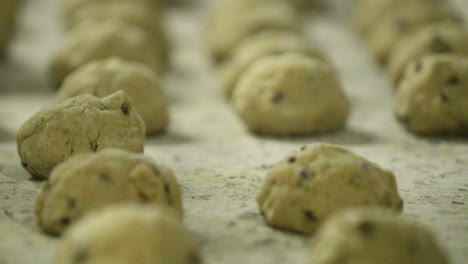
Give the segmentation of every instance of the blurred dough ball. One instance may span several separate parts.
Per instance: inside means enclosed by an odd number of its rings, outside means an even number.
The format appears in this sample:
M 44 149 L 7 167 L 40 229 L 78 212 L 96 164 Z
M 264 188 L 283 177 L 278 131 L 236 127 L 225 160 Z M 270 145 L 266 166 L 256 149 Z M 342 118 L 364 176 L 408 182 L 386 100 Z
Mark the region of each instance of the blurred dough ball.
M 408 66 L 397 91 L 395 114 L 397 119 L 410 131 L 417 134 L 430 135 L 460 134 L 468 137 L 468 57 L 452 55 L 428 55 L 419 60 L 412 63 Z
M 20 0 L 4 0 L 0 2 L 0 58 L 4 56 L 14 34 L 18 10 L 20 4 Z
M 219 64 L 229 59 L 232 51 L 244 40 L 264 31 L 275 30 L 300 31 L 302 26 L 295 10 L 285 3 L 273 3 L 266 5 L 256 3 L 245 3 L 245 0 L 241 0 L 237 5 L 235 1 L 229 0 L 221 2 L 219 6 L 213 10 L 214 14 L 211 18 L 208 31 L 208 46 L 213 56 L 215 63 Z
M 233 99 L 233 107 L 249 129 L 254 133 L 282 136 L 319 133 L 334 131 L 343 128 L 346 124 L 350 111 L 350 105 L 342 90 L 335 74 L 335 70 L 327 63 L 299 53 L 286 53 L 278 55 L 270 55 L 256 61 L 242 76 L 234 90 Z
M 464 56 L 468 56 L 468 32 L 463 25 L 448 23 L 439 23 L 441 24 L 429 25 L 421 29 L 414 34 L 407 37 L 398 43 L 392 51 L 389 58 L 388 69 L 394 82 L 398 84 L 407 65 L 411 62 L 419 59 L 425 55 L 432 54 L 450 54 Z
M 100 264 L 197 264 L 203 263 L 197 244 L 193 236 L 172 213 L 165 208 L 154 206 L 139 206 L 131 204 L 111 207 L 99 212 L 89 215 L 70 228 L 59 243 L 56 249 L 54 263 L 58 264 L 73 263 Z
M 368 263 L 393 264 L 449 264 L 446 254 L 438 244 L 431 231 L 425 227 L 412 221 L 406 220 L 388 211 L 372 209 L 356 209 L 345 211 L 337 214 L 328 221 L 321 229 L 314 240 L 308 264 L 324 264 L 347 263 L 351 264 Z
M 299 33 L 280 30 L 276 30 L 274 31 L 267 31 L 260 33 L 241 42 L 237 48 L 232 53 L 231 60 L 225 63 L 223 70 L 224 78 L 224 94 L 227 99 L 231 99 L 233 91 L 242 76 L 254 62 L 263 57 L 270 55 L 280 54 L 290 52 L 302 53 L 315 59 L 325 60 L 325 56 L 323 54 L 314 43 L 309 41 Z
M 55 53 L 51 65 L 51 79 L 56 86 L 60 86 L 64 78 L 73 71 L 82 66 L 95 60 L 100 60 L 115 56 L 126 60 L 139 62 L 148 66 L 156 73 L 160 73 L 162 68 L 163 55 L 160 50 L 154 49 L 154 44 L 152 38 L 148 36 L 147 32 L 134 25 L 116 20 L 107 20 L 100 23 L 91 22 L 87 23 L 83 22 L 77 27 L 67 33 Z
M 83 94 L 91 94 L 97 97 L 103 97 L 120 90 L 124 91 L 132 101 L 136 111 L 140 114 L 145 122 L 147 133 L 154 133 L 163 131 L 167 128 L 169 121 L 168 107 L 165 95 L 158 76 L 150 69 L 144 65 L 136 62 L 126 61 L 116 57 L 113 57 L 105 60 L 92 62 L 79 68 L 66 77 L 56 97 L 56 100 L 61 100 Z

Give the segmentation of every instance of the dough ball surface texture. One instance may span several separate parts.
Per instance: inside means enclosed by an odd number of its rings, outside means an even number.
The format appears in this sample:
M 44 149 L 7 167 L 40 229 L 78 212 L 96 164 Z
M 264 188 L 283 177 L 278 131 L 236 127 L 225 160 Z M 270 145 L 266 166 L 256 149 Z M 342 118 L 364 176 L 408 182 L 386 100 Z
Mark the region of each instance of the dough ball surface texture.
M 156 164 L 152 159 L 140 154 L 131 153 L 115 149 L 107 149 L 98 152 L 74 156 L 56 167 L 53 171 L 49 180 L 43 185 L 39 194 L 36 199 L 35 207 L 36 219 L 40 227 L 47 232 L 53 234 L 60 234 L 70 225 L 91 212 L 116 204 L 124 202 L 134 202 L 144 204 L 156 204 L 173 208 L 181 217 L 183 213 L 180 190 L 176 179 L 171 170 L 164 166 Z
M 12 38 L 15 28 L 16 21 L 19 3 L 19 0 L 5 0 L 0 2 L 0 58 L 6 53 L 6 50 Z
M 153 71 L 144 65 L 136 62 L 125 61 L 119 58 L 114 57 L 100 61 L 95 61 L 79 68 L 66 77 L 56 97 L 57 101 L 84 94 L 90 94 L 99 97 L 103 97 L 120 90 L 124 91 L 130 98 L 136 111 L 140 114 L 145 122 L 147 133 L 153 133 L 165 130 L 169 122 L 168 108 L 165 94 L 163 92 L 159 78 Z
M 452 21 L 457 23 L 459 19 L 455 14 L 451 7 L 441 4 L 429 4 L 424 1 L 412 1 L 401 5 L 399 12 L 384 14 L 376 24 L 371 28 L 367 38 L 367 42 L 371 51 L 381 64 L 386 64 L 390 53 L 397 43 L 406 37 L 412 35 L 424 26 L 446 21 Z
M 344 209 L 364 206 L 389 208 L 396 211 L 402 211 L 403 203 L 398 193 L 395 177 L 393 173 L 341 147 L 332 145 L 319 144 L 305 147 L 298 151 L 293 152 L 275 165 L 267 174 L 257 198 L 259 209 L 268 225 L 282 229 L 310 234 L 315 232 L 331 215 Z
M 289 5 L 282 3 L 274 3 L 266 5 L 254 5 L 249 8 L 242 8 L 240 7 L 228 9 L 222 13 L 225 15 L 216 19 L 210 25 L 208 37 L 208 45 L 214 57 L 215 62 L 222 63 L 230 57 L 232 51 L 244 40 L 263 31 L 274 30 L 279 30 L 300 31 L 300 21 L 295 11 Z
M 54 55 L 51 67 L 51 77 L 54 84 L 59 86 L 65 77 L 70 73 L 80 67 L 92 61 L 106 59 L 112 57 L 119 57 L 126 60 L 139 62 L 148 66 L 158 74 L 161 69 L 161 63 L 155 50 L 151 39 L 145 31 L 134 25 L 120 21 L 110 19 L 99 23 L 91 21 L 80 23 L 82 24 L 66 34 L 61 45 Z
M 91 214 L 75 224 L 65 233 L 56 250 L 54 264 L 67 264 L 76 263 L 99 264 L 203 264 L 198 248 L 192 234 L 182 226 L 179 219 L 164 208 L 148 206 L 122 205 L 110 208 Z
M 397 91 L 395 115 L 399 122 L 403 125 L 410 131 L 418 134 L 433 135 L 456 134 L 468 136 L 468 57 L 462 57 L 447 55 L 429 55 L 418 61 L 412 63 L 408 66 L 406 71 Z
M 287 53 L 286 54 L 267 56 L 255 62 L 243 75 L 234 91 L 233 102 L 234 109 L 252 132 L 280 136 L 329 132 L 343 128 L 346 123 L 350 110 L 350 105 L 344 94 L 336 77 L 334 69 L 328 64 L 319 60 L 310 58 L 303 54 Z
M 364 209 L 354 209 L 336 214 L 321 228 L 314 241 L 310 256 L 309 264 L 333 264 L 338 263 L 361 264 L 365 263 L 394 264 L 449 264 L 446 255 L 436 241 L 432 233 L 426 227 L 403 219 L 387 211 Z
M 242 75 L 253 63 L 264 56 L 292 52 L 302 53 L 313 58 L 322 60 L 326 60 L 323 54 L 313 43 L 309 43 L 306 39 L 296 32 L 280 31 L 266 31 L 243 41 L 234 51 L 231 60 L 225 64 L 223 73 L 224 75 L 224 93 L 226 98 L 230 99 L 234 90 Z
M 403 73 L 409 63 L 422 57 L 429 54 L 450 54 L 464 56 L 468 56 L 468 31 L 463 26 L 451 23 L 440 23 L 442 24 L 431 25 L 424 27 L 413 35 L 407 37 L 397 44 L 391 53 L 389 62 L 388 69 L 395 83 L 398 83 L 401 79 Z
M 83 95 L 71 98 L 59 103 L 54 103 L 47 106 L 34 115 L 23 124 L 18 131 L 16 136 L 18 152 L 23 166 L 34 178 L 48 178 L 51 171 L 57 164 L 64 161 L 75 154 L 94 152 L 107 148 L 119 148 L 134 152 L 143 152 L 145 135 L 145 125 L 140 115 L 136 113 L 129 98 L 121 90 L 106 97 L 100 99 L 90 95 Z

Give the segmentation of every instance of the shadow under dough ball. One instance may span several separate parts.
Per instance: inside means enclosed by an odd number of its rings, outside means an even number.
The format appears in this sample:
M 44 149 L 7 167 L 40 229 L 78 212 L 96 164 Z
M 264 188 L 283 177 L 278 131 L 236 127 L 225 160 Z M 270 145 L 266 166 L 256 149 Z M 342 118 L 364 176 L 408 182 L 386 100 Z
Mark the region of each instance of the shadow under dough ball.
M 402 218 L 388 211 L 373 209 L 356 209 L 344 211 L 333 216 L 321 229 L 315 238 L 310 251 L 310 260 L 306 263 L 311 264 L 356 263 L 413 264 L 417 263 L 424 264 L 449 264 L 447 255 L 439 245 L 431 231 L 424 226 Z
M 164 208 L 153 206 L 122 205 L 111 207 L 88 216 L 70 228 L 59 242 L 55 253 L 54 264 L 68 263 L 93 264 L 157 264 L 199 264 L 203 263 L 196 240 L 193 236 L 171 212 Z
M 403 208 L 403 202 L 398 193 L 396 181 L 394 174 L 344 148 L 334 145 L 319 144 L 304 147 L 300 150 L 292 152 L 271 168 L 267 173 L 257 197 L 258 206 L 266 222 L 271 226 L 287 230 L 310 234 L 315 232 L 330 216 L 344 209 L 365 206 L 387 208 L 399 213 Z
M 140 115 L 136 113 L 130 100 L 121 90 L 106 97 L 98 98 L 91 95 L 83 95 L 74 97 L 61 102 L 48 105 L 30 118 L 21 126 L 16 135 L 18 153 L 21 159 L 22 166 L 34 177 L 44 179 L 48 178 L 53 168 L 73 155 L 83 153 L 95 152 L 107 148 L 120 148 L 135 152 L 143 152 L 145 135 L 145 125 Z
M 100 22 L 87 21 L 82 23 L 71 31 L 66 33 L 62 42 L 56 51 L 51 62 L 50 71 L 52 83 L 58 88 L 66 76 L 79 67 L 95 60 L 100 60 L 112 57 L 119 57 L 126 60 L 139 62 L 146 65 L 156 73 L 160 73 L 162 68 L 161 62 L 158 58 L 158 52 L 154 50 L 154 46 L 151 39 L 145 31 L 134 25 L 120 21 L 111 19 Z
M 116 149 L 106 149 L 95 153 L 90 153 L 74 156 L 57 166 L 53 171 L 48 181 L 44 183 L 36 199 L 35 206 L 36 219 L 40 227 L 47 233 L 58 235 L 64 231 L 72 224 L 88 214 L 102 209 L 111 205 L 127 202 L 132 202 L 140 204 L 156 204 L 173 209 L 181 219 L 183 212 L 180 189 L 175 177 L 169 168 L 157 164 L 150 158 L 141 154 L 132 153 Z
M 398 121 L 410 131 L 417 134 L 428 135 L 446 135 L 455 134 L 468 136 L 468 58 L 455 55 L 427 55 L 420 60 L 412 63 L 407 67 L 406 71 L 397 91 L 395 103 L 395 115 Z
M 141 116 L 145 122 L 147 134 L 160 132 L 165 130 L 169 123 L 169 117 L 167 101 L 158 76 L 151 69 L 140 63 L 123 60 L 117 57 L 113 57 L 108 59 L 100 61 L 95 61 L 81 67 L 67 76 L 56 96 L 56 101 L 60 101 L 75 96 L 85 94 L 90 94 L 99 97 L 103 97 L 120 90 L 124 91 L 132 101 L 135 109 Z
M 333 68 L 328 63 L 312 58 L 300 53 L 286 53 L 284 54 L 267 56 L 254 62 L 241 77 L 234 91 L 232 104 L 236 112 L 250 130 L 255 133 L 279 136 L 300 135 L 322 133 L 338 130 L 344 128 L 350 112 L 350 105 L 338 81 Z

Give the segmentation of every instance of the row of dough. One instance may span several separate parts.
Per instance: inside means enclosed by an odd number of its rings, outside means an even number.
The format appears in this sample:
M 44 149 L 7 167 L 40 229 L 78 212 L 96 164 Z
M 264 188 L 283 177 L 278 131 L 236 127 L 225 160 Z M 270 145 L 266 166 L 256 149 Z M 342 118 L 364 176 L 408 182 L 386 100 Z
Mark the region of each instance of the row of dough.
M 201 258 L 193 239 L 181 225 L 183 213 L 180 189 L 175 177 L 169 168 L 156 163 L 146 156 L 115 149 L 108 149 L 95 153 L 75 156 L 55 168 L 49 180 L 44 183 L 36 200 L 35 210 L 38 223 L 46 232 L 58 235 L 65 232 L 57 251 L 57 263 L 81 263 L 77 259 L 85 258 L 87 263 L 107 263 L 112 260 L 122 263 L 131 263 L 145 256 L 141 263 L 182 263 L 201 263 Z M 311 145 L 290 153 L 268 171 L 257 197 L 259 208 L 267 224 L 278 228 L 310 234 L 320 230 L 311 254 L 313 264 L 333 263 L 336 258 L 345 259 L 354 263 L 367 259 L 374 263 L 434 263 L 446 263 L 446 258 L 428 230 L 416 224 L 411 224 L 398 218 L 394 213 L 403 210 L 403 203 L 398 194 L 395 178 L 392 172 L 385 170 L 348 150 L 334 145 Z M 402 249 L 398 254 L 391 254 L 396 248 Z M 152 253 L 143 253 L 149 249 Z M 361 247 L 354 247 L 357 242 Z
M 380 1 L 360 0 L 356 4 L 353 20 L 355 30 L 361 34 L 368 44 L 371 51 L 388 72 L 395 86 L 396 98 L 395 115 L 399 122 L 412 132 L 419 134 L 468 134 L 468 33 L 466 26 L 448 0 L 384 0 Z
M 224 0 L 217 3 L 212 9 L 209 15 L 208 34 L 208 45 L 214 59 L 223 73 L 225 97 L 231 101 L 233 108 L 249 129 L 255 133 L 282 136 L 328 132 L 343 128 L 349 115 L 350 105 L 337 79 L 335 70 L 319 49 L 306 38 L 304 31 L 303 18 L 292 1 L 244 0 Z M 308 1 L 313 7 L 317 1 Z
M 21 4 L 21 0 L 9 0 L 7 1 L 0 1 L 0 58 L 5 57 L 6 53 L 15 31 L 16 22 L 17 18 L 18 10 Z
M 64 13 L 65 27 L 67 31 L 53 57 L 50 69 L 51 78 L 56 88 L 60 88 L 56 97 L 56 101 L 83 94 L 90 94 L 100 97 L 109 95 L 119 90 L 124 91 L 131 99 L 137 112 L 141 115 L 146 125 L 146 133 L 153 133 L 161 132 L 167 128 L 169 120 L 167 101 L 160 82 L 160 77 L 168 67 L 170 56 L 170 45 L 164 29 L 163 12 L 156 1 L 144 0 L 133 1 L 127 0 L 70 0 L 65 2 Z

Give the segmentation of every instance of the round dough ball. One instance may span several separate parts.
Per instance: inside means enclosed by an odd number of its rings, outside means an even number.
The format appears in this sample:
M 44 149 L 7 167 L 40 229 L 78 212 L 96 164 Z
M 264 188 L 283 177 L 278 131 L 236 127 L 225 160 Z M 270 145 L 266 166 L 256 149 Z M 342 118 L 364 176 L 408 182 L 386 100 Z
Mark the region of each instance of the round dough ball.
M 40 192 L 36 199 L 35 206 L 36 219 L 40 227 L 48 233 L 58 235 L 68 228 L 68 226 L 91 212 L 116 204 L 124 202 L 134 202 L 144 204 L 156 204 L 173 208 L 181 218 L 183 211 L 179 186 L 171 170 L 164 166 L 155 164 L 152 159 L 141 154 L 131 153 L 116 149 L 106 149 L 95 153 L 90 153 L 74 156 L 59 165 L 53 170 L 49 179 L 42 187 Z
M 259 209 L 268 225 L 275 227 L 309 234 L 315 232 L 328 217 L 337 212 L 347 208 L 360 207 L 364 206 L 389 208 L 400 212 L 404 205 L 398 194 L 396 182 L 394 174 L 359 156 L 350 151 L 338 146 L 322 144 L 312 146 L 304 147 L 299 151 L 295 151 L 276 164 L 268 172 L 257 198 Z
M 401 82 L 397 91 L 396 100 L 395 115 L 399 122 L 412 132 L 425 135 L 450 134 L 457 134 L 468 136 L 468 57 L 462 57 L 447 55 L 429 55 L 418 61 L 414 62 L 409 65 Z
M 383 16 L 380 21 L 371 28 L 367 37 L 367 43 L 379 63 L 386 64 L 391 51 L 392 51 L 396 44 L 406 37 L 412 35 L 424 26 L 440 22 L 449 21 L 458 22 L 459 18 L 455 14 L 453 10 L 448 6 L 440 4 L 439 5 L 435 4 L 430 5 L 423 1 L 412 1 L 405 4 L 403 4 L 399 11 L 394 13 Z
M 110 19 L 99 23 L 91 22 L 87 23 L 83 22 L 73 30 L 67 33 L 62 43 L 55 53 L 51 66 L 51 76 L 54 84 L 59 87 L 64 78 L 70 73 L 81 66 L 95 60 L 100 60 L 115 56 L 126 60 L 139 62 L 145 64 L 157 73 L 161 71 L 161 62 L 163 61 L 158 51 L 154 49 L 152 40 L 145 31 L 134 25 L 120 21 Z
M 72 263 L 103 264 L 201 264 L 202 260 L 195 240 L 190 232 L 183 227 L 178 218 L 164 208 L 148 206 L 123 205 L 113 207 L 91 214 L 71 227 L 64 235 L 56 248 L 54 264 Z
M 315 44 L 309 43 L 306 39 L 296 32 L 282 31 L 266 31 L 245 40 L 233 51 L 232 59 L 227 63 L 226 63 L 223 71 L 224 75 L 224 94 L 227 99 L 231 99 L 233 91 L 244 72 L 256 61 L 264 56 L 292 52 L 302 53 L 305 55 L 325 61 L 325 57 Z
M 288 5 L 284 3 L 273 3 L 266 5 L 258 4 L 256 5 L 252 4 L 247 8 L 235 6 L 232 8 L 222 11 L 214 17 L 208 33 L 208 45 L 212 53 L 216 63 L 221 64 L 230 57 L 231 53 L 236 47 L 240 43 L 244 40 L 263 31 L 274 30 L 300 31 L 301 24 L 295 11 Z M 216 17 L 221 14 L 224 16 Z M 225 1 L 228 3 L 231 1 Z
M 5 0 L 0 2 L 0 58 L 5 54 L 9 44 L 13 36 L 15 29 L 16 20 L 19 4 L 18 0 Z
M 436 241 L 431 231 L 420 225 L 401 218 L 388 211 L 372 209 L 347 210 L 332 217 L 321 229 L 314 240 L 313 246 L 311 251 L 309 264 L 326 264 L 345 263 L 354 264 L 369 263 L 392 264 L 449 264 L 446 255 Z
M 121 90 L 111 95 L 100 99 L 90 95 L 83 95 L 71 98 L 58 103 L 50 104 L 28 119 L 19 129 L 16 136 L 18 153 L 21 159 L 22 166 L 35 178 L 48 178 L 50 173 L 55 166 L 75 154 L 94 152 L 107 148 L 120 148 L 135 152 L 144 152 L 145 125 L 140 115 L 136 113 L 130 100 Z
M 56 97 L 57 101 L 84 94 L 90 94 L 99 97 L 103 97 L 120 90 L 124 91 L 132 101 L 135 109 L 141 116 L 146 123 L 146 133 L 154 133 L 163 131 L 168 127 L 169 119 L 168 108 L 165 95 L 161 87 L 160 81 L 157 75 L 144 65 L 136 62 L 125 61 L 119 58 L 113 57 L 108 59 L 100 61 L 95 61 L 81 67 L 66 77 Z
M 234 90 L 233 99 L 234 109 L 252 132 L 280 136 L 329 132 L 343 128 L 346 124 L 350 111 L 350 105 L 344 94 L 336 77 L 334 69 L 327 63 L 308 57 L 303 54 L 288 53 L 284 54 L 267 56 L 256 61 L 242 76 Z
M 407 65 L 411 62 L 417 60 L 426 55 L 431 54 L 451 54 L 455 55 L 468 56 L 468 31 L 463 26 L 450 23 L 440 23 L 442 24 L 430 25 L 423 28 L 414 34 L 407 37 L 398 43 L 392 51 L 389 60 L 388 69 L 394 82 L 398 84 Z
M 150 8 L 146 5 L 139 2 L 123 1 L 98 1 L 91 5 L 87 5 L 77 10 L 68 20 L 68 28 L 74 28 L 81 23 L 92 21 L 95 23 L 101 23 L 104 21 L 109 19 L 122 21 L 136 26 L 146 31 L 152 40 L 153 48 L 158 54 L 159 59 L 163 62 L 164 66 L 169 63 L 170 44 L 166 33 L 163 28 L 162 14 L 155 14 L 154 9 Z

